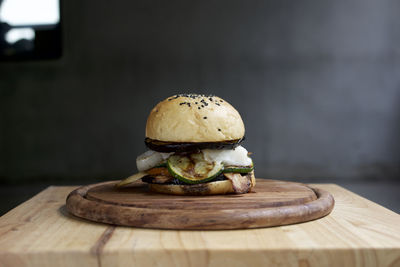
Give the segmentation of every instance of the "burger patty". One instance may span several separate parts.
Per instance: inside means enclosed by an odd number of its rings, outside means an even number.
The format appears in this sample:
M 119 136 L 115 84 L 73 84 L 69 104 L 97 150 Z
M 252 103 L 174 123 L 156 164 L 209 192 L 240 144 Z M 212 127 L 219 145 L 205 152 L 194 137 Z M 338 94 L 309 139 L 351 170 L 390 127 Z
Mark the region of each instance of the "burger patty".
M 170 185 L 191 185 L 176 178 L 171 178 L 171 179 L 164 183 L 161 184 Z M 161 183 L 156 183 L 154 182 L 154 178 L 151 176 L 146 176 L 142 178 L 142 181 L 147 183 L 154 184 L 159 184 Z M 211 182 L 227 180 L 227 179 L 222 173 L 210 181 L 205 182 L 205 183 L 209 183 Z
M 149 149 L 160 152 L 174 152 L 178 153 L 183 152 L 188 152 L 199 151 L 203 149 L 234 149 L 246 138 L 244 137 L 240 139 L 218 142 L 166 142 L 152 139 L 148 138 L 145 138 L 145 144 Z

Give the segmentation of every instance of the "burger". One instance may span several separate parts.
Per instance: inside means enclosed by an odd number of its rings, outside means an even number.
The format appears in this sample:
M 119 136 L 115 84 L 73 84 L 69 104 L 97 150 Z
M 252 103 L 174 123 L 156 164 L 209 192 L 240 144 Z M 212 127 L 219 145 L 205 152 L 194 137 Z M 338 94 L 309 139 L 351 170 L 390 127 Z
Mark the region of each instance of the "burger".
M 244 139 L 245 130 L 243 121 L 238 111 L 226 101 L 214 95 L 190 94 L 178 94 L 167 98 L 156 105 L 151 111 L 146 123 L 145 138 L 145 144 L 149 150 L 137 157 L 136 164 L 139 172 L 118 183 L 116 187 L 122 187 L 141 179 L 144 182 L 148 184 L 151 191 L 159 193 L 179 195 L 209 195 L 235 193 L 239 194 L 248 193 L 255 185 L 254 166 L 248 152 L 241 144 Z

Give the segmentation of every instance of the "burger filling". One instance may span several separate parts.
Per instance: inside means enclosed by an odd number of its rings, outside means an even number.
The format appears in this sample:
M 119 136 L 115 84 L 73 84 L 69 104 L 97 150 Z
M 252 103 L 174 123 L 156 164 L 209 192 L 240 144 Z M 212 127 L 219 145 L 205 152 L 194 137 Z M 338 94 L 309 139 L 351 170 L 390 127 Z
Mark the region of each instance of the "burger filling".
M 139 173 L 132 176 L 120 182 L 119 187 L 133 182 L 140 179 L 144 182 L 158 184 L 189 185 L 219 181 L 230 180 L 233 188 L 236 193 L 244 193 L 248 192 L 251 186 L 251 174 L 253 170 L 253 163 L 247 150 L 240 145 L 233 149 L 204 149 L 193 152 L 172 152 L 166 153 L 149 150 L 138 157 L 136 161 Z

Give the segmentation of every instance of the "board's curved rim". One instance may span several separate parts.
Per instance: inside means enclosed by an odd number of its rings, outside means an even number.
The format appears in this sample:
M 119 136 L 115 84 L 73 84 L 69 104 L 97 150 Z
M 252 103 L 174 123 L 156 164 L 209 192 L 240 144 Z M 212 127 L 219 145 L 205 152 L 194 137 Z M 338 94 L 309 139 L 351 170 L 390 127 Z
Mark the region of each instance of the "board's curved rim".
M 153 210 L 137 207 L 114 205 L 105 203 L 101 203 L 85 198 L 86 193 L 93 187 L 115 183 L 115 181 L 110 181 L 83 186 L 76 189 L 69 194 L 66 200 L 66 206 L 68 211 L 75 216 L 93 221 L 98 222 L 116 225 L 160 229 L 191 230 L 214 230 L 258 228 L 292 224 L 309 221 L 324 217 L 330 213 L 334 206 L 334 198 L 330 193 L 322 189 L 303 184 L 305 186 L 313 190 L 317 196 L 316 200 L 304 204 L 287 206 L 262 208 L 255 210 L 239 209 L 231 210 L 205 211 L 179 210 L 180 216 L 177 216 L 176 210 L 166 209 L 161 209 Z M 204 213 L 206 213 L 208 219 L 204 219 Z

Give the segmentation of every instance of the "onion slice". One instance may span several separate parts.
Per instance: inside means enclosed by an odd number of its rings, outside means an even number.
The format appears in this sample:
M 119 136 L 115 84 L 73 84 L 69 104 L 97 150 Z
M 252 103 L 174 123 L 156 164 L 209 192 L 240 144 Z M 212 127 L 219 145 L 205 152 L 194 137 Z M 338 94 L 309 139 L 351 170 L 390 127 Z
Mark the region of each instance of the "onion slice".
M 135 182 L 140 179 L 148 175 L 146 172 L 141 172 L 134 174 L 125 179 L 121 180 L 118 184 L 115 185 L 116 188 L 119 188 Z
M 238 194 L 243 194 L 249 192 L 250 189 L 252 184 L 251 177 L 250 175 L 250 177 L 247 175 L 243 176 L 239 173 L 224 173 L 224 176 L 232 182 L 232 187 L 235 193 Z
M 144 171 L 152 168 L 158 165 L 166 160 L 172 153 L 162 153 L 151 150 L 149 150 L 137 157 L 136 161 L 137 169 L 140 171 Z

